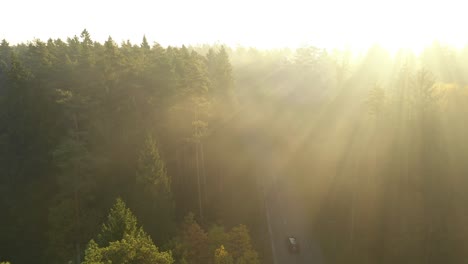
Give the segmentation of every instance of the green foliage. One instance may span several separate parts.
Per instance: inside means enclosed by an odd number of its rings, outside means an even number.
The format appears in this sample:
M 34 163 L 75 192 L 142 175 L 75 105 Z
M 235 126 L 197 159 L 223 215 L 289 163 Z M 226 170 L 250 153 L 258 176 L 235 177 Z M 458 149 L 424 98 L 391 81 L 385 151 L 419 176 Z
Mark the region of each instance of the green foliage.
M 110 242 L 122 240 L 126 235 L 131 236 L 129 237 L 135 236 L 141 231 L 137 226 L 137 219 L 130 210 L 125 204 L 122 199 L 118 198 L 115 203 L 113 207 L 112 207 L 105 223 L 103 223 L 100 233 L 97 236 L 97 242 L 100 247 L 108 246 Z
M 208 231 L 208 236 L 210 247 L 209 251 L 213 252 L 221 246 L 227 244 L 229 236 L 228 235 L 225 231 L 225 227 L 218 225 L 213 225 Z
M 183 250 L 183 258 L 189 261 L 189 263 L 200 264 L 209 262 L 210 256 L 208 250 L 208 237 L 206 233 L 198 224 L 194 219 L 194 214 L 190 214 L 186 216 L 183 224 L 181 232 L 181 239 Z
M 159 264 L 169 264 L 174 263 L 172 256 L 169 252 L 159 252 L 157 247 L 154 245 L 149 236 L 140 234 L 136 236 L 131 236 L 126 234 L 122 240 L 112 242 L 106 247 L 100 247 L 92 240 L 91 240 L 85 253 L 85 259 L 83 264 L 114 263 L 120 263 L 151 264 L 156 263 Z
M 155 240 L 161 243 L 171 238 L 174 234 L 175 225 L 174 220 L 174 207 L 173 196 L 171 188 L 171 179 L 167 174 L 166 166 L 159 153 L 158 147 L 152 136 L 147 136 L 143 148 L 140 153 L 136 170 L 136 189 L 134 197 L 134 201 L 137 214 L 144 218 L 142 222 L 147 227 L 148 232 L 153 236 Z M 140 201 L 149 201 L 142 205 Z
M 107 221 L 103 224 L 101 232 L 97 236 L 97 243 L 93 240 L 90 241 L 86 250 L 84 264 L 109 263 L 129 263 L 148 264 L 152 263 L 169 264 L 173 263 L 172 255 L 168 252 L 160 252 L 151 239 L 142 229 L 137 227 L 137 222 L 136 218 L 126 206 L 124 202 L 119 198 L 109 213 Z
M 214 264 L 232 264 L 234 263 L 233 259 L 225 249 L 223 245 L 222 245 L 217 249 L 215 250 L 214 259 Z
M 136 174 L 137 182 L 148 189 L 149 192 L 160 195 L 170 195 L 170 186 L 171 184 L 170 179 L 167 174 L 165 165 L 163 161 L 160 156 L 157 145 L 155 141 L 152 136 L 148 136 L 145 143 L 144 147 L 140 154 L 138 161 L 138 165 Z
M 259 263 L 258 254 L 254 251 L 251 243 L 251 239 L 247 227 L 244 225 L 238 225 L 240 226 L 233 227 L 228 234 L 227 248 L 232 255 L 236 262 L 237 263 L 246 263 L 250 264 Z
M 210 77 L 211 83 L 211 88 L 210 92 L 213 96 L 214 104 L 215 111 L 225 112 L 229 114 L 234 111 L 238 103 L 234 93 L 234 81 L 232 71 L 232 67 L 230 61 L 229 56 L 225 47 L 222 45 L 218 52 L 216 52 L 210 48 L 206 57 L 207 70 Z
M 171 244 L 176 260 L 183 264 L 185 260 L 189 263 L 247 263 L 255 264 L 259 263 L 258 253 L 253 248 L 251 244 L 251 239 L 246 226 L 242 225 L 232 228 L 230 232 L 225 232 L 224 227 L 217 225 L 212 226 L 207 234 L 195 220 L 193 214 L 188 214 L 185 219 L 178 236 Z
M 91 262 L 139 262 L 138 254 L 156 262 L 156 258 L 167 259 L 168 255 L 156 251 L 151 242 L 173 249 L 175 259 L 180 263 L 214 263 L 217 248 L 220 256 L 231 256 L 234 263 L 257 263 L 259 258 L 252 245 L 266 246 L 263 200 L 259 199 L 262 182 L 258 180 L 281 161 L 280 175 L 294 186 L 299 201 L 308 201 L 300 218 L 315 224 L 314 234 L 330 263 L 462 263 L 466 258 L 464 247 L 468 240 L 467 177 L 468 142 L 466 136 L 468 48 L 459 51 L 436 42 L 420 54 L 400 50 L 393 56 L 377 45 L 361 56 L 345 51 L 305 47 L 294 50 L 259 50 L 241 47 L 233 49 L 219 45 L 196 47 L 164 47 L 156 43 L 151 46 L 145 36 L 138 46 L 127 40 L 119 45 L 111 38 L 103 43 L 95 42 L 86 29 L 81 34 L 65 39 L 33 40 L 25 44 L 10 45 L 5 39 L 0 42 L 0 213 L 0 255 L 16 263 L 52 263 L 81 262 L 85 244 L 91 240 L 86 258 Z M 146 233 L 136 224 L 136 217 L 122 204 L 117 203 L 100 233 L 101 222 L 115 197 L 124 197 L 145 227 Z M 198 211 L 201 204 L 200 224 L 191 217 L 177 230 L 177 225 L 189 211 Z M 245 223 L 256 235 L 251 238 L 246 227 L 238 223 Z M 376 119 L 371 121 L 363 112 L 370 112 Z M 221 221 L 229 230 L 221 226 L 208 226 Z M 266 159 L 271 168 L 259 167 Z

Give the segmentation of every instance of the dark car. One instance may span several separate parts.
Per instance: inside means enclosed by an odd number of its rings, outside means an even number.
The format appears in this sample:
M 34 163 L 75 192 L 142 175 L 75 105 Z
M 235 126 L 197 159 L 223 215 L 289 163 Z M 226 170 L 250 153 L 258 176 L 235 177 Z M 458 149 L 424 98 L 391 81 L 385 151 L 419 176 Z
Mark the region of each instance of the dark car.
M 291 236 L 289 237 L 288 237 L 286 241 L 288 246 L 289 252 L 292 253 L 296 254 L 300 252 L 300 248 L 296 238 Z

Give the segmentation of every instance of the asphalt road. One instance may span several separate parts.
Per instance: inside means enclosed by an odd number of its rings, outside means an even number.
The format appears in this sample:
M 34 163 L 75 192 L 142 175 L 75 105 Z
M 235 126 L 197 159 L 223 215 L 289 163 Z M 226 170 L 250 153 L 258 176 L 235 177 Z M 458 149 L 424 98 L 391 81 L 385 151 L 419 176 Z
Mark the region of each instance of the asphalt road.
M 301 201 L 291 184 L 286 178 L 265 178 L 264 194 L 267 220 L 270 236 L 273 254 L 274 264 L 303 264 L 307 263 L 320 264 L 324 263 L 321 251 L 320 246 L 313 238 L 310 231 L 311 224 L 307 217 L 306 201 Z M 297 240 L 300 247 L 300 252 L 295 254 L 289 252 L 286 239 L 290 236 L 294 236 Z
M 298 196 L 298 192 L 294 188 L 294 183 L 290 180 L 296 178 L 280 174 L 285 172 L 284 168 L 276 162 L 275 156 L 280 156 L 283 160 L 285 155 L 276 154 L 274 144 L 263 139 L 268 138 L 268 135 L 256 136 L 255 132 L 245 142 L 254 158 L 261 161 L 258 175 L 259 185 L 263 187 L 263 195 L 265 206 L 265 216 L 267 220 L 273 259 L 273 264 L 321 264 L 325 262 L 321 247 L 318 240 L 314 238 L 311 229 L 313 224 L 309 213 L 308 202 Z M 355 121 L 348 116 L 356 111 L 351 111 L 357 106 L 342 107 L 351 94 L 344 93 L 331 101 L 330 105 L 324 106 L 323 114 L 318 114 L 318 119 L 312 128 L 306 131 L 309 138 L 317 138 L 322 133 L 330 133 L 327 131 L 343 131 L 335 128 L 340 123 L 335 120 Z M 268 119 L 269 115 L 249 115 L 250 125 L 255 124 L 259 127 L 272 127 L 264 131 L 275 131 L 275 118 Z M 297 254 L 293 254 L 288 251 L 287 240 L 288 236 L 294 236 L 297 240 L 301 251 Z M 295 151 L 301 153 L 300 145 Z M 245 111 L 249 114 L 257 111 Z M 271 120 L 267 123 L 264 119 Z

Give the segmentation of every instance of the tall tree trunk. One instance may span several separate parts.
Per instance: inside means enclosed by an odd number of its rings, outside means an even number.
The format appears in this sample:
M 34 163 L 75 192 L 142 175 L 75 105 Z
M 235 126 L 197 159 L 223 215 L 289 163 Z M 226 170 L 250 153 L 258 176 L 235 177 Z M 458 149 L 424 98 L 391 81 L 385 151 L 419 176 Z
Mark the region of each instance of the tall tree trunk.
M 204 200 L 205 204 L 208 202 L 207 191 L 207 184 L 205 166 L 204 151 L 203 144 L 204 143 L 200 142 L 200 149 L 201 167 L 202 171 L 203 183 Z
M 202 203 L 201 184 L 200 174 L 199 157 L 199 150 L 198 143 L 197 141 L 195 145 L 196 157 L 196 162 L 197 180 L 198 194 L 198 198 L 199 212 L 200 218 L 203 222 L 203 212 Z
M 77 264 L 81 264 L 81 259 L 80 238 L 81 229 L 80 224 L 79 203 L 79 195 L 78 182 L 75 183 L 74 198 L 75 215 L 76 237 L 75 247 L 76 251 L 76 256 Z M 73 116 L 76 134 L 75 135 L 75 140 L 79 141 L 80 140 L 78 132 L 78 123 L 77 118 L 75 113 Z M 80 176 L 80 166 L 78 165 L 76 169 L 77 177 L 78 179 Z

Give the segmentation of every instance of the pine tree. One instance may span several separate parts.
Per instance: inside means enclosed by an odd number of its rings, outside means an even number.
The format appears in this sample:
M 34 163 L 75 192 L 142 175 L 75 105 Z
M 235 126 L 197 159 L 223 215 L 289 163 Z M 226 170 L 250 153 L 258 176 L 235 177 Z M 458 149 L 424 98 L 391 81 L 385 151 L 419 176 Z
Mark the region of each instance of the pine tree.
M 94 44 L 89 33 L 86 29 L 84 29 L 81 34 L 80 36 L 82 40 L 81 42 L 81 46 L 82 50 L 81 49 L 80 63 L 84 66 L 88 66 L 88 67 L 95 64 L 95 59 L 93 51 L 93 46 Z
M 232 68 L 226 48 L 223 45 L 217 53 L 213 49 L 209 49 L 208 53 L 206 56 L 206 61 L 211 84 L 211 94 L 214 98 L 216 110 L 217 111 L 224 115 L 230 115 L 235 109 L 237 102 L 234 92 L 234 80 L 232 72 Z
M 165 165 L 163 161 L 160 156 L 158 148 L 156 143 L 152 136 L 147 136 L 145 144 L 143 149 L 140 154 L 138 161 L 137 176 L 136 174 L 137 180 L 142 186 L 146 186 L 149 190 L 148 191 L 159 194 L 164 195 L 170 196 L 170 186 L 171 184 L 169 176 L 167 174 Z
M 111 209 L 106 222 L 103 224 L 100 232 L 97 236 L 96 240 L 99 246 L 103 247 L 108 246 L 111 242 L 121 240 L 123 239 L 125 235 L 136 236 L 139 231 L 137 224 L 137 219 L 130 210 L 126 206 L 122 199 L 118 198 L 115 204 Z
M 170 238 L 173 234 L 175 228 L 174 221 L 174 204 L 171 189 L 171 179 L 167 174 L 166 166 L 159 153 L 158 146 L 152 136 L 147 136 L 144 146 L 139 155 L 136 173 L 136 187 L 134 203 L 138 214 L 144 225 L 149 226 L 148 231 L 157 242 L 163 242 Z M 141 201 L 148 201 L 148 203 L 142 204 Z
M 145 50 L 149 50 L 150 48 L 150 47 L 147 40 L 146 36 L 143 36 L 143 39 L 141 45 L 140 44 L 141 48 L 143 48 Z
M 170 264 L 174 263 L 171 253 L 167 252 L 159 252 L 158 248 L 153 243 L 150 237 L 144 231 L 142 227 L 138 227 L 136 218 L 121 199 L 117 199 L 115 204 L 109 213 L 107 221 L 103 224 L 101 232 L 97 236 L 97 242 L 91 239 L 85 252 L 85 259 L 83 264 L 110 263 L 120 263 L 151 264 L 155 263 L 160 264 Z
M 94 202 L 94 195 L 97 178 L 92 174 L 98 160 L 89 150 L 89 140 L 87 132 L 90 117 L 86 115 L 89 104 L 79 86 L 74 83 L 73 90 L 56 89 L 56 103 L 61 111 L 60 120 L 67 130 L 60 138 L 52 153 L 54 164 L 56 168 L 56 181 L 58 189 L 54 201 L 50 207 L 48 219 L 49 223 L 49 258 L 66 261 L 73 253 L 78 260 L 82 253 L 82 246 L 88 241 L 92 231 L 90 227 L 98 224 L 99 213 L 96 212 L 97 208 L 89 208 L 84 205 L 88 202 Z
M 8 42 L 4 39 L 3 39 L 0 44 L 0 79 L 3 71 L 4 72 L 7 68 L 10 63 L 11 53 L 11 48 Z

